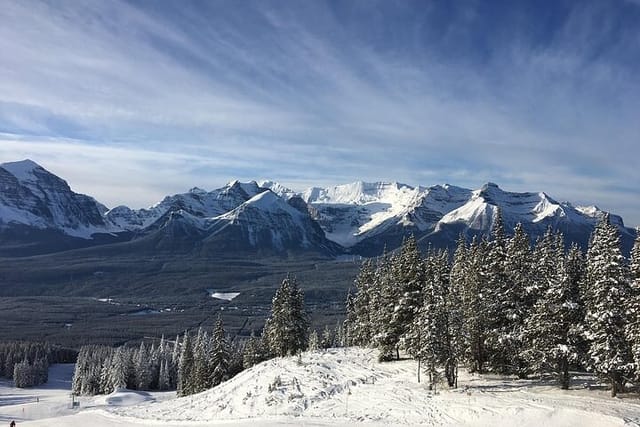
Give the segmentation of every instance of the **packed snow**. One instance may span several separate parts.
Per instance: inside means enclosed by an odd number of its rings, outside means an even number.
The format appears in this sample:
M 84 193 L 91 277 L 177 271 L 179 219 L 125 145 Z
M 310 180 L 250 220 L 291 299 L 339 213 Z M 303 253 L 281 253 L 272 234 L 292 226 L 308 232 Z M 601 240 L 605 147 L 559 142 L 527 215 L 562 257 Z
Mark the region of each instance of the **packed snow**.
M 572 426 L 578 423 L 583 427 L 640 426 L 640 403 L 637 396 L 610 399 L 607 391 L 600 389 L 592 377 L 581 375 L 574 377 L 572 390 L 563 391 L 547 380 L 519 380 L 488 375 L 470 375 L 462 370 L 458 389 L 449 389 L 445 386 L 435 391 L 416 381 L 416 363 L 412 359 L 382 363 L 377 362 L 377 351 L 369 349 L 347 348 L 302 353 L 301 357 L 278 358 L 261 363 L 217 387 L 199 394 L 177 399 L 174 392 L 141 392 L 118 390 L 107 396 L 79 397 L 80 407 L 72 410 L 69 392 L 72 369 L 71 365 L 55 365 L 51 368 L 49 384 L 31 389 L 14 389 L 8 381 L 0 381 L 0 422 L 16 420 L 18 427 L 62 425 L 72 427 L 89 425 L 95 427 L 159 425 L 168 426 L 255 426 L 304 425 L 308 426 L 393 425 L 483 426 Z
M 208 292 L 212 298 L 229 301 L 233 300 L 235 298 L 240 295 L 240 292 L 219 292 L 213 289 L 207 289 Z

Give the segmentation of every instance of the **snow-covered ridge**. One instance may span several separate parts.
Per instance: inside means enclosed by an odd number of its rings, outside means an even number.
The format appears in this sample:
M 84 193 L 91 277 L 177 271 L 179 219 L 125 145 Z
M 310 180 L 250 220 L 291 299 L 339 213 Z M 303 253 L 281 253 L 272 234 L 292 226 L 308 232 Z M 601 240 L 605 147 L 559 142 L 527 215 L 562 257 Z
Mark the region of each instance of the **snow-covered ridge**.
M 564 231 L 576 230 L 587 235 L 604 212 L 595 206 L 576 207 L 566 202 L 558 202 L 543 192 L 529 192 L 521 193 L 504 191 L 497 184 L 488 183 L 475 190 L 446 185 L 415 187 L 395 182 L 356 182 L 324 188 L 314 187 L 298 192 L 276 182 L 267 180 L 246 182 L 232 181 L 220 188 L 209 191 L 195 186 L 184 193 L 167 196 L 149 208 L 136 210 L 121 205 L 109 210 L 89 196 L 74 193 L 67 183 L 30 160 L 0 164 L 0 228 L 18 224 L 41 229 L 54 229 L 68 235 L 88 239 L 95 233 L 116 233 L 133 232 L 136 236 L 163 228 L 168 222 L 177 221 L 205 232 L 212 230 L 218 234 L 225 224 L 237 224 L 242 221 L 246 229 L 243 235 L 255 244 L 270 230 L 273 242 L 298 238 L 298 246 L 307 247 L 310 240 L 326 239 L 345 248 L 354 248 L 361 244 L 378 245 L 392 237 L 413 233 L 419 237 L 434 236 L 450 227 L 461 228 L 478 232 L 490 231 L 498 207 L 508 228 L 519 222 L 527 225 L 527 230 L 534 234 L 550 226 L 562 226 Z M 611 220 L 627 233 L 621 218 L 611 214 Z M 320 233 L 325 236 L 311 236 Z

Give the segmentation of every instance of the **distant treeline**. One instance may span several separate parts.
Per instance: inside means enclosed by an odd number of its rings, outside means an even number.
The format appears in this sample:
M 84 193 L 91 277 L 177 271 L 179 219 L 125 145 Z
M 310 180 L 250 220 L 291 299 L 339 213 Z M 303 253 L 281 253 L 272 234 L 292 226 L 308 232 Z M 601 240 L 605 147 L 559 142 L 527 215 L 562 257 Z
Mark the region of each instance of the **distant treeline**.
M 81 395 L 106 394 L 120 388 L 139 390 L 177 390 L 179 397 L 200 392 L 216 386 L 234 376 L 243 370 L 269 358 L 296 354 L 307 349 L 314 349 L 344 344 L 343 328 L 339 324 L 335 332 L 326 327 L 320 338 L 315 330 L 310 331 L 305 306 L 303 293 L 294 277 L 286 277 L 277 291 L 272 301 L 271 313 L 260 336 L 251 335 L 248 340 L 240 341 L 228 338 L 223 326 L 222 318 L 219 317 L 213 330 L 209 333 L 201 328 L 194 333 L 187 332 L 173 341 L 163 339 L 150 345 L 142 343 L 139 348 L 126 347 L 86 346 L 81 348 L 73 380 L 73 392 Z
M 13 379 L 16 387 L 28 387 L 48 382 L 48 368 L 50 364 L 57 363 L 72 363 L 76 361 L 77 355 L 77 351 L 70 349 L 52 345 L 48 343 L 36 342 L 0 342 L 0 376 L 9 379 Z

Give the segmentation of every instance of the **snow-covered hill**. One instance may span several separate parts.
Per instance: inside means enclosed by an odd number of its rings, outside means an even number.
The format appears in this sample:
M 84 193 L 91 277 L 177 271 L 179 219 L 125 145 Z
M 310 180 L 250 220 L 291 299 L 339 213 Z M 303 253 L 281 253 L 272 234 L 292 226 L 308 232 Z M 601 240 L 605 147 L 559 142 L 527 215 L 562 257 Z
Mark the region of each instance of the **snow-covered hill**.
M 594 206 L 577 208 L 566 202 L 558 202 L 545 193 L 518 193 L 505 191 L 490 182 L 475 191 L 449 185 L 425 187 L 415 187 L 398 183 L 373 183 L 357 182 L 325 188 L 313 187 L 298 193 L 274 181 L 231 182 L 221 188 L 209 191 L 195 187 L 185 193 L 168 196 L 150 208 L 135 210 L 122 205 L 109 210 L 89 196 L 74 193 L 65 182 L 30 160 L 0 164 L 0 244 L 26 241 L 31 244 L 45 236 L 51 241 L 66 236 L 88 240 L 83 245 L 110 243 L 114 240 L 147 239 L 153 248 L 171 249 L 216 248 L 284 252 L 290 250 L 312 251 L 332 255 L 344 252 L 369 256 L 381 253 L 385 245 L 389 250 L 398 247 L 406 235 L 413 234 L 425 245 L 452 246 L 460 233 L 469 236 L 489 233 L 498 207 L 502 212 L 508 232 L 519 221 L 534 239 L 544 233 L 548 226 L 561 230 L 568 241 L 585 245 L 595 225 L 605 213 Z M 634 239 L 634 231 L 625 227 L 620 217 L 611 214 L 611 219 L 619 226 L 626 251 Z M 103 236 L 116 236 L 109 240 Z
M 571 390 L 563 391 L 545 380 L 520 380 L 502 377 L 470 375 L 462 369 L 458 389 L 448 389 L 445 385 L 434 392 L 416 380 L 416 364 L 414 360 L 380 363 L 376 361 L 377 351 L 369 349 L 347 348 L 303 353 L 301 357 L 278 358 L 261 363 L 213 389 L 183 398 L 175 398 L 175 393 L 139 393 L 121 390 L 108 396 L 82 397 L 80 409 L 71 410 L 63 406 L 69 401 L 68 390 L 15 390 L 1 385 L 0 402 L 5 420 L 17 418 L 19 426 L 41 426 L 62 425 L 72 427 L 90 425 L 95 427 L 159 425 L 170 426 L 269 426 L 292 425 L 336 426 L 371 425 L 375 426 L 422 425 L 453 426 L 570 426 L 579 425 L 583 427 L 640 426 L 640 404 L 637 399 L 611 399 L 605 390 L 601 390 L 593 377 L 575 373 Z M 29 396 L 41 396 L 37 404 Z

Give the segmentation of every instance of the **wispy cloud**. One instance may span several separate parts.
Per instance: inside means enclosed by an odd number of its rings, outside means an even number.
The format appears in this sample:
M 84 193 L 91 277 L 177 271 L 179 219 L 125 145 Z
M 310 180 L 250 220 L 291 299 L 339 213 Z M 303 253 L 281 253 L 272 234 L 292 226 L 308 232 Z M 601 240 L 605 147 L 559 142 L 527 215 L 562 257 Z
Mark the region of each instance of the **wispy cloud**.
M 414 185 L 445 182 L 474 187 L 491 179 L 512 190 L 545 190 L 557 198 L 596 203 L 622 214 L 633 223 L 640 223 L 637 186 L 640 176 L 634 160 L 640 153 L 636 138 L 640 133 L 640 9 L 634 3 L 596 2 L 558 2 L 543 9 L 538 2 L 487 6 L 483 1 L 460 4 L 365 2 L 242 2 L 14 2 L 4 1 L 0 10 L 0 49 L 3 53 L 0 86 L 0 161 L 30 156 L 70 181 L 73 186 L 109 204 L 148 205 L 165 194 L 197 185 L 212 188 L 228 180 L 267 177 L 298 187 L 311 183 L 328 184 L 358 179 L 403 181 Z

